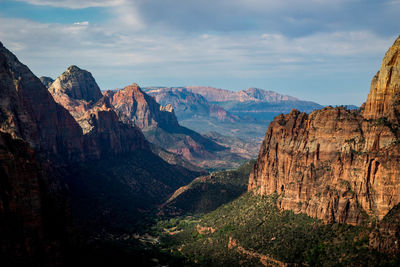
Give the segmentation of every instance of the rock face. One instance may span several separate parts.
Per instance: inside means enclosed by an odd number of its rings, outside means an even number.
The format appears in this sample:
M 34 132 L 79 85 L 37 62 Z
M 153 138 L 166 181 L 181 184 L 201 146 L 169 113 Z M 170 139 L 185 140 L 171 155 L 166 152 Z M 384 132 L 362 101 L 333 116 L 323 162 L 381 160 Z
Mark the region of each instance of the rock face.
M 65 94 L 69 96 L 70 98 L 95 102 L 99 100 L 102 96 L 101 92 L 98 86 L 90 72 L 81 69 L 74 65 L 72 65 L 60 76 L 55 80 L 49 88 L 49 91 L 54 95 Z
M 347 110 L 343 108 L 326 108 L 307 114 L 294 110 L 288 114 L 277 116 L 269 126 L 256 163 L 250 176 L 248 189 L 261 194 L 271 194 L 275 192 L 281 195 L 278 200 L 279 208 L 302 212 L 329 222 L 360 224 L 367 215 L 381 220 L 400 200 L 400 156 L 398 115 L 400 87 L 400 39 L 398 39 L 386 54 L 379 74 L 373 78 L 370 92 L 364 110 Z
M 364 117 L 368 119 L 375 119 L 383 117 L 386 117 L 392 121 L 398 119 L 399 110 L 400 92 L 400 39 L 397 39 L 392 47 L 387 52 L 383 60 L 380 71 L 376 74 L 371 83 L 371 89 L 365 105 Z

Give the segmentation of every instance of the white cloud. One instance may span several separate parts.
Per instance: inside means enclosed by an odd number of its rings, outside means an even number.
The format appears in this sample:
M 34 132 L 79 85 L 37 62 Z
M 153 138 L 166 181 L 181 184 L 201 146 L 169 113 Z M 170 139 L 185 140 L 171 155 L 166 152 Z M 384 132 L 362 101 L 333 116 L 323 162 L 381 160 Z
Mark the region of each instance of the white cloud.
M 78 25 L 87 26 L 89 25 L 89 22 L 88 21 L 85 21 L 81 22 L 75 22 L 74 25 Z
M 123 0 L 16 0 L 20 2 L 25 2 L 29 4 L 43 6 L 47 6 L 64 8 L 75 9 L 80 9 L 92 7 L 109 7 L 116 6 L 121 4 L 125 1 Z

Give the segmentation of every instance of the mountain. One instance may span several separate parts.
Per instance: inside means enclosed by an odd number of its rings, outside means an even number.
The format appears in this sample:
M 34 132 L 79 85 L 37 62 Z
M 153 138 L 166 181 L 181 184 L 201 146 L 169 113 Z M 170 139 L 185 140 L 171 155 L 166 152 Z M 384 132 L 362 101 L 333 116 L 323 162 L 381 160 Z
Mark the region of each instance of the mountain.
M 136 83 L 120 90 L 114 91 L 110 90 L 103 93 L 114 107 L 122 120 L 126 123 L 140 127 L 147 139 L 152 143 L 168 151 L 181 156 L 186 160 L 200 167 L 207 168 L 230 168 L 237 165 L 246 160 L 242 156 L 231 152 L 228 148 L 220 145 L 213 141 L 186 127 L 180 126 L 171 105 L 163 106 L 156 102 L 154 98 L 144 93 Z
M 249 178 L 249 190 L 254 190 L 260 194 L 271 194 L 276 192 L 280 195 L 277 202 L 278 207 L 283 210 L 292 210 L 297 213 L 301 212 L 328 222 L 337 222 L 358 225 L 368 220 L 382 220 L 400 201 L 400 144 L 399 140 L 400 132 L 400 36 L 385 55 L 380 70 L 372 80 L 369 94 L 366 103 L 358 110 L 348 110 L 342 107 L 321 109 L 308 114 L 294 110 L 288 114 L 277 116 L 269 126 L 256 163 Z
M 239 138 L 244 142 L 249 150 L 251 158 L 255 158 L 262 141 L 268 124 L 277 115 L 288 112 L 292 109 L 296 108 L 306 112 L 310 112 L 315 109 L 321 108 L 321 106 L 315 103 L 307 101 L 302 101 L 296 98 L 256 88 L 251 88 L 237 92 L 209 87 L 192 86 L 175 88 L 161 87 L 148 87 L 143 89 L 157 100 L 156 101 L 163 105 L 171 104 L 176 112 L 180 124 L 199 132 L 207 136 L 211 133 L 217 133 L 224 136 L 225 143 L 219 143 L 228 146 L 236 140 L 227 141 L 230 138 L 235 139 Z
M 80 249 L 90 247 L 93 240 L 101 240 L 111 232 L 134 228 L 149 211 L 165 201 L 170 193 L 194 179 L 199 173 L 169 164 L 154 154 L 139 128 L 123 123 L 119 118 L 113 107 L 101 93 L 90 73 L 73 66 L 62 75 L 47 89 L 38 78 L 9 51 L 0 43 L 0 202 L 0 232 L 2 236 L 0 243 L 1 264 L 7 266 L 29 265 L 34 266 L 53 266 L 67 263 L 76 264 Z
M 220 121 L 234 122 L 239 120 L 239 118 L 235 117 L 225 110 L 219 106 L 210 103 L 201 95 L 190 91 L 183 87 L 181 88 L 167 88 L 147 87 L 149 88 L 144 88 L 145 92 L 154 97 L 156 101 L 162 105 L 166 105 L 171 104 L 179 120 L 183 120 L 188 119 L 194 117 L 209 117 L 214 118 Z
M 227 90 L 210 87 L 196 86 L 188 86 L 187 90 L 197 93 L 205 97 L 208 101 L 213 102 L 229 102 L 233 101 L 238 102 L 247 102 L 251 101 L 258 102 L 270 102 L 272 103 L 286 101 L 299 101 L 297 98 L 290 96 L 280 94 L 273 91 L 269 91 L 257 88 L 250 88 L 236 92 Z
M 159 214 L 168 217 L 187 215 L 193 214 L 196 215 L 210 212 L 227 203 L 237 198 L 244 193 L 247 189 L 248 176 L 255 161 L 251 160 L 234 170 L 214 172 L 208 175 L 198 177 L 188 184 L 176 190 L 168 200 L 160 206 Z
M 102 98 L 102 94 L 98 86 L 90 72 L 81 69 L 74 65 L 72 65 L 61 75 L 55 80 L 49 88 L 49 91 L 54 95 L 62 95 L 64 94 L 73 99 L 91 101 L 95 102 Z

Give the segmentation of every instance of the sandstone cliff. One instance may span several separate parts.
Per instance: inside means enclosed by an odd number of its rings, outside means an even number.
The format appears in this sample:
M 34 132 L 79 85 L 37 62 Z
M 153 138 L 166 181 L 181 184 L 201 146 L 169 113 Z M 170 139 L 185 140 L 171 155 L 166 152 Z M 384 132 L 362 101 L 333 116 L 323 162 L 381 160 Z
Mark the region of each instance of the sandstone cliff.
M 277 116 L 269 126 L 256 163 L 250 175 L 248 189 L 261 194 L 271 194 L 275 192 L 279 193 L 278 206 L 282 209 L 288 209 L 322 219 L 327 222 L 337 222 L 355 224 L 360 224 L 368 216 L 381 220 L 400 200 L 400 149 L 398 136 L 400 80 L 400 38 L 387 52 L 378 75 L 373 78 L 370 92 L 364 110 L 349 111 L 343 108 L 326 108 L 307 114 L 294 110 L 288 114 Z

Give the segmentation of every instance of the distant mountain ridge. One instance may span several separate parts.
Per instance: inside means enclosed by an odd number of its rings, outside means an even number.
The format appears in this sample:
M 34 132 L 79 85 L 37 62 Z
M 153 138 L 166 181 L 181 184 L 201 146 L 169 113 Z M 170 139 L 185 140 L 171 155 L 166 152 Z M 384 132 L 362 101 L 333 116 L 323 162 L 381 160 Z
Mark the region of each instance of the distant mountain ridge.
M 147 87 L 143 90 L 155 98 L 157 102 L 163 105 L 172 105 L 181 124 L 202 134 L 207 135 L 212 132 L 226 137 L 218 138 L 223 144 L 234 143 L 240 138 L 246 144 L 251 157 L 256 157 L 258 151 L 269 122 L 276 116 L 282 113 L 287 113 L 294 108 L 307 112 L 323 107 L 313 102 L 300 100 L 294 97 L 280 94 L 273 91 L 269 91 L 257 88 L 250 88 L 240 91 L 232 91 L 210 87 L 198 86 L 190 86 L 186 87 Z M 229 141 L 227 137 L 233 138 L 234 140 Z
M 227 121 L 234 122 L 239 120 L 239 117 L 234 116 L 218 105 L 212 104 L 202 95 L 191 91 L 186 88 L 146 88 L 144 89 L 146 92 L 154 97 L 156 101 L 163 105 L 172 105 L 179 119 L 189 118 L 195 116 L 206 116 L 215 118 L 221 121 Z
M 294 108 L 296 108 L 304 112 L 310 112 L 316 109 L 322 108 L 322 106 L 312 101 L 306 101 L 290 96 L 280 94 L 276 92 L 257 88 L 250 88 L 239 91 L 232 91 L 210 87 L 198 86 L 189 86 L 185 87 L 147 87 L 143 90 L 157 99 L 156 100 L 164 105 L 169 104 L 173 106 L 177 113 L 178 119 L 183 120 L 198 116 L 215 118 L 221 121 L 237 122 L 241 120 L 258 120 L 261 124 L 272 120 L 274 116 L 287 112 Z
M 199 94 L 205 97 L 208 101 L 213 102 L 220 102 L 237 101 L 241 102 L 256 101 L 270 102 L 291 101 L 300 101 L 296 98 L 291 96 L 285 95 L 280 94 L 274 91 L 271 91 L 258 88 L 250 88 L 239 91 L 231 91 L 229 90 L 210 87 L 198 86 L 189 86 L 184 88 L 188 90 Z

